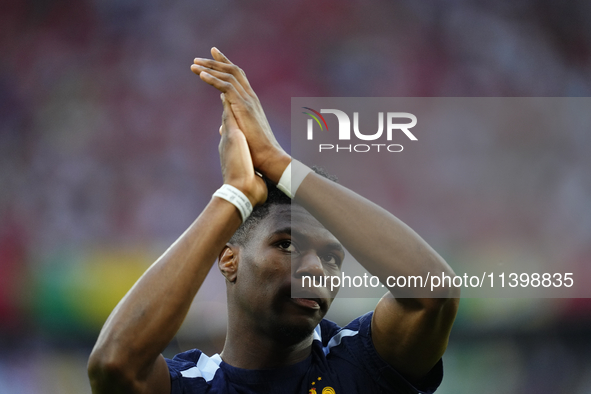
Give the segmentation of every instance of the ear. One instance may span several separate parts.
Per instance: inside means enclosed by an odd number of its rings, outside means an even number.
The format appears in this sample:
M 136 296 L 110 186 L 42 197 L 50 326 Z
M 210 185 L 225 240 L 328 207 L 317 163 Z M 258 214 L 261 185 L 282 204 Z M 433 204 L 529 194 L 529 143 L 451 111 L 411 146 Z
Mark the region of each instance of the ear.
M 239 257 L 238 248 L 230 244 L 226 244 L 220 253 L 218 260 L 218 266 L 222 274 L 226 279 L 228 281 L 232 283 L 236 282 L 237 275 L 238 263 Z

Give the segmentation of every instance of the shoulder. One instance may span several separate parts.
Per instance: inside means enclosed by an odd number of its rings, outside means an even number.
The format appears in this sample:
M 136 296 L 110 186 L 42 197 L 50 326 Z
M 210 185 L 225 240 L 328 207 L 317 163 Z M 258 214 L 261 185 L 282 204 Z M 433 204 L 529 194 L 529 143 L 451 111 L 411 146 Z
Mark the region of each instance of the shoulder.
M 373 310 L 355 319 L 344 327 L 339 326 L 330 320 L 324 319 L 321 322 L 316 328 L 314 332 L 314 339 L 320 342 L 325 350 L 325 354 L 329 353 L 332 348 L 340 345 L 344 338 L 352 338 L 356 336 L 366 336 L 370 333 L 371 327 L 371 319 L 373 315 Z
M 317 346 L 321 348 L 327 363 L 333 368 L 359 379 L 360 375 L 364 375 L 386 392 L 423 393 L 432 393 L 440 385 L 443 375 L 441 359 L 433 369 L 420 387 L 416 387 L 409 382 L 379 356 L 373 344 L 371 333 L 371 326 L 373 310 L 355 319 L 342 328 L 328 320 L 324 320 L 315 328 L 314 338 Z
M 219 377 L 218 371 L 222 360 L 218 354 L 209 357 L 196 348 L 176 355 L 173 359 L 166 359 L 169 369 L 172 387 L 172 393 L 180 393 L 189 386 L 194 389 L 215 386 Z

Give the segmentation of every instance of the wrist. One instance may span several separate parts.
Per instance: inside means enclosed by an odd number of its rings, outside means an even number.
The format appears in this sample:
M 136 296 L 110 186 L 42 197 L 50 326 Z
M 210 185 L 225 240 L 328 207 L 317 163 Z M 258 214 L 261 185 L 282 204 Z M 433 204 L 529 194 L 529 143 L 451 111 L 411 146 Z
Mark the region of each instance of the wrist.
M 313 170 L 297 160 L 293 159 L 292 158 L 291 162 L 284 171 L 276 187 L 291 199 L 295 198 L 296 193 L 298 189 L 304 180 Z
M 265 160 L 258 169 L 262 174 L 275 184 L 278 184 L 285 170 L 291 162 L 291 157 L 286 152 L 282 151 L 276 155 Z
M 243 191 L 239 189 L 232 185 L 225 183 L 213 194 L 213 197 L 217 197 L 227 201 L 235 206 L 239 213 L 243 223 L 247 218 L 252 213 L 253 207 L 252 201 L 245 195 Z
M 245 182 L 241 182 L 233 180 L 224 180 L 224 185 L 228 185 L 231 186 L 236 189 L 244 195 L 249 201 L 253 207 L 257 205 L 258 205 L 256 198 L 255 199 L 254 194 L 251 189 Z

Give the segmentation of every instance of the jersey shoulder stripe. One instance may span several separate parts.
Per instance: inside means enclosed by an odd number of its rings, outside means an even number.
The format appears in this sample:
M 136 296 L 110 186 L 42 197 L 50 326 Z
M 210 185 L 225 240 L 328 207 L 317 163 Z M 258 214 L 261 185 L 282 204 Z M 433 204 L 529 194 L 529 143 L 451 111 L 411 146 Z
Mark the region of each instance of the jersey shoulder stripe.
M 216 354 L 211 357 L 209 357 L 203 353 L 201 353 L 197 362 L 195 366 L 185 370 L 180 371 L 182 377 L 187 378 L 203 378 L 206 382 L 210 382 L 214 377 L 216 372 L 219 368 L 219 366 L 222 360 L 219 354 Z

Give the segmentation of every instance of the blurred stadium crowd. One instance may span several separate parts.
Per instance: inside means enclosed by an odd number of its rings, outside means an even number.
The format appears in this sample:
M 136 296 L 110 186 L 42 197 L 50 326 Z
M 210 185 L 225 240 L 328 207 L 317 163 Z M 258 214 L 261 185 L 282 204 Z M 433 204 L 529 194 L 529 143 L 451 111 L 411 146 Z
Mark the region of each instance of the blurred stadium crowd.
M 188 69 L 194 57 L 209 57 L 209 48 L 215 45 L 245 70 L 282 144 L 289 147 L 290 98 L 317 96 L 589 96 L 591 92 L 591 3 L 581 0 L 567 2 L 528 0 L 320 1 L 196 1 L 31 0 L 0 2 L 0 327 L 0 393 L 89 393 L 85 370 L 86 358 L 101 326 L 111 309 L 148 265 L 192 222 L 221 182 L 217 145 L 221 109 L 217 92 L 201 83 Z M 489 239 L 534 238 L 542 250 L 564 260 L 565 266 L 591 264 L 591 182 L 589 177 L 591 132 L 564 133 L 542 139 L 532 134 L 507 136 L 501 132 L 484 147 L 489 157 L 502 157 L 506 167 L 490 168 L 490 199 L 483 203 L 463 194 L 463 181 L 454 177 L 454 165 L 480 163 L 457 144 L 434 153 L 434 180 L 447 188 L 409 178 L 397 180 L 396 186 L 422 196 L 413 210 L 401 213 L 413 227 L 424 228 L 451 261 L 464 254 L 463 243 L 469 243 L 481 258 L 492 259 L 503 253 L 519 259 L 537 252 L 492 248 Z M 464 300 L 446 360 L 446 377 L 440 393 L 591 393 L 591 306 L 588 300 L 468 300 Z M 192 346 L 219 352 L 225 326 L 223 281 L 208 281 L 171 351 Z M 511 165 L 545 154 L 543 169 L 524 169 L 525 200 L 499 203 L 493 191 Z M 511 223 L 499 223 L 500 210 L 508 210 Z M 344 319 L 336 309 L 334 320 Z

